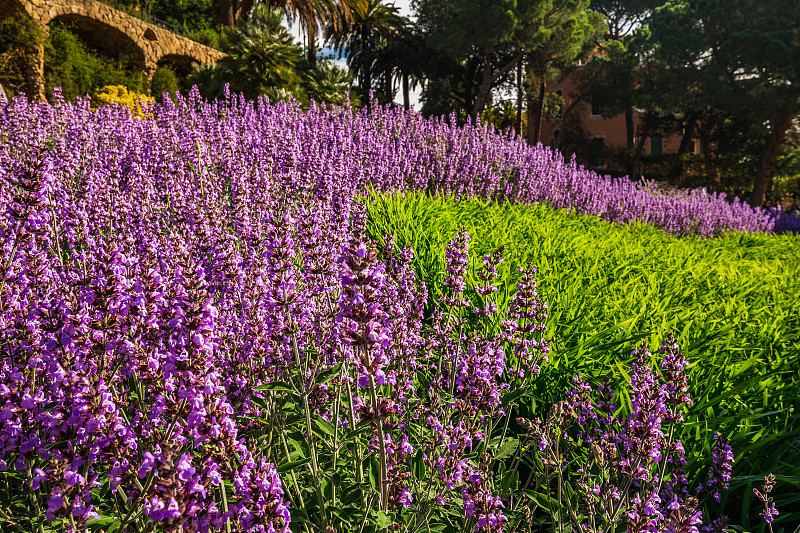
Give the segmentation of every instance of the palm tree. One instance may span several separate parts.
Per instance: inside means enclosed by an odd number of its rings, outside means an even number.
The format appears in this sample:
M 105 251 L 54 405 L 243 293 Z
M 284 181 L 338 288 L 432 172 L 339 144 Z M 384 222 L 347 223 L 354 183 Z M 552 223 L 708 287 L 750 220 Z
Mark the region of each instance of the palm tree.
M 224 27 L 233 27 L 251 10 L 255 3 L 255 0 L 219 0 L 219 22 Z
M 280 97 L 293 89 L 301 80 L 296 71 L 296 66 L 302 57 L 301 51 L 288 31 L 282 26 L 283 11 L 262 5 L 257 5 L 246 20 L 240 22 L 238 28 L 226 28 L 223 37 L 223 48 L 229 54 L 217 63 L 223 78 L 230 80 L 232 91 L 242 93 L 249 98 L 255 98 L 262 94 Z
M 319 26 L 329 26 L 338 29 L 351 20 L 351 6 L 360 4 L 365 0 L 269 0 L 269 6 L 284 9 L 291 20 L 300 24 L 307 37 L 308 47 L 308 61 L 312 64 L 316 63 L 316 37 Z
M 338 28 L 329 24 L 326 28 L 326 38 L 335 50 L 346 55 L 348 66 L 357 79 L 362 92 L 366 95 L 376 85 L 382 100 L 391 101 L 394 92 L 393 81 L 396 72 L 401 71 L 404 78 L 403 85 L 407 102 L 408 78 L 410 67 L 409 54 L 405 53 L 410 46 L 410 26 L 407 20 L 399 14 L 399 10 L 393 5 L 386 5 L 380 0 L 361 0 L 350 5 L 351 19 Z
M 315 65 L 303 60 L 300 64 L 298 69 L 302 77 L 299 98 L 304 105 L 308 104 L 312 100 L 318 103 L 326 103 L 338 105 L 343 105 L 347 97 L 346 95 L 351 92 L 353 79 L 350 73 L 329 61 L 320 61 Z M 357 95 L 353 95 L 349 100 L 351 104 L 357 106 L 361 104 Z

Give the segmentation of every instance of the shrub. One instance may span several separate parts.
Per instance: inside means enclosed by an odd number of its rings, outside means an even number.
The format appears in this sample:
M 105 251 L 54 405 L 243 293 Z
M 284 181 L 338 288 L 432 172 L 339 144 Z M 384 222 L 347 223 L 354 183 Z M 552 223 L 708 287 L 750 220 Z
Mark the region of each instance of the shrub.
M 190 39 L 210 47 L 218 50 L 222 48 L 220 32 L 216 29 L 212 28 L 206 28 L 189 31 L 184 35 Z
M 45 47 L 45 75 L 48 94 L 52 94 L 54 88 L 59 87 L 64 98 L 71 99 L 87 95 L 104 86 L 121 85 L 134 92 L 147 93 L 146 77 L 142 72 L 129 70 L 127 66 L 119 61 L 103 59 L 88 49 L 86 45 L 65 26 L 59 22 L 51 24 L 49 40 Z
M 151 93 L 156 102 L 162 103 L 164 93 L 174 101 L 179 88 L 179 83 L 178 78 L 173 70 L 167 66 L 159 66 L 154 73 L 151 83 Z
M 147 106 L 155 100 L 151 97 L 129 91 L 125 86 L 118 85 L 114 86 L 106 86 L 96 91 L 92 96 L 97 105 L 103 105 L 118 104 L 127 107 L 135 116 L 144 117 L 147 111 Z

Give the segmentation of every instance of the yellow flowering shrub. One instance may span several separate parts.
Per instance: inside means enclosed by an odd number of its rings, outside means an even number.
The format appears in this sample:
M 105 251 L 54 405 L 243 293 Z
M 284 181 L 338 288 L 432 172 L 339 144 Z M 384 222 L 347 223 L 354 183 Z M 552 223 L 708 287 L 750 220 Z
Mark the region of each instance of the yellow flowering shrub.
M 146 95 L 130 91 L 125 86 L 119 85 L 109 85 L 96 90 L 92 97 L 94 107 L 98 107 L 102 105 L 119 104 L 128 107 L 132 114 L 141 118 L 145 116 L 147 108 L 154 102 L 153 98 Z

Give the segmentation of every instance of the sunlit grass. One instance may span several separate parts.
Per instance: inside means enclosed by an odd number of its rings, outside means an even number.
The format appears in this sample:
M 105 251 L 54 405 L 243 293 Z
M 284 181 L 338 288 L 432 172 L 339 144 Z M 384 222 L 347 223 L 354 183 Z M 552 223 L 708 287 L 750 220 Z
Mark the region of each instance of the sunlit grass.
M 433 291 L 443 278 L 445 245 L 462 226 L 470 233 L 472 265 L 499 246 L 505 246 L 506 263 L 499 270 L 501 279 L 510 280 L 517 268 L 530 262 L 538 267 L 539 292 L 551 306 L 548 324 L 553 343 L 552 358 L 535 389 L 544 406 L 560 398 L 573 374 L 580 373 L 599 383 L 602 379 L 627 380 L 628 352 L 642 341 L 656 349 L 667 332 L 674 331 L 692 364 L 693 413 L 699 421 L 689 426 L 687 451 L 691 448 L 708 456 L 714 429 L 731 433 L 737 464 L 728 509 L 732 518 L 746 528 L 759 523 L 747 517 L 752 488 L 766 472 L 775 472 L 781 482 L 800 482 L 800 298 L 800 236 L 732 234 L 716 239 L 672 237 L 647 225 L 622 226 L 541 206 L 502 205 L 478 200 L 457 202 L 451 199 L 410 194 L 373 197 L 368 204 L 368 232 L 379 241 L 387 234 L 395 234 L 399 245 L 413 246 L 417 274 Z M 800 503 L 799 491 L 783 489 L 779 501 L 787 511 Z M 513 287 L 506 286 L 501 301 Z

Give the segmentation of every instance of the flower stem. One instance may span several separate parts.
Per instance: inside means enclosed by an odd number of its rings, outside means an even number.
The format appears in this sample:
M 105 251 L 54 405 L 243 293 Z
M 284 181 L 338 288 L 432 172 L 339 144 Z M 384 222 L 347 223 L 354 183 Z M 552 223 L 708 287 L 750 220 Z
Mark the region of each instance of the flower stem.
M 385 437 L 377 400 L 376 387 L 374 377 L 371 373 L 369 379 L 371 400 L 376 420 L 379 444 L 379 457 L 380 471 L 379 475 L 380 489 L 380 504 L 381 508 L 385 513 L 388 509 L 388 490 L 387 467 L 387 455 L 386 450 Z

